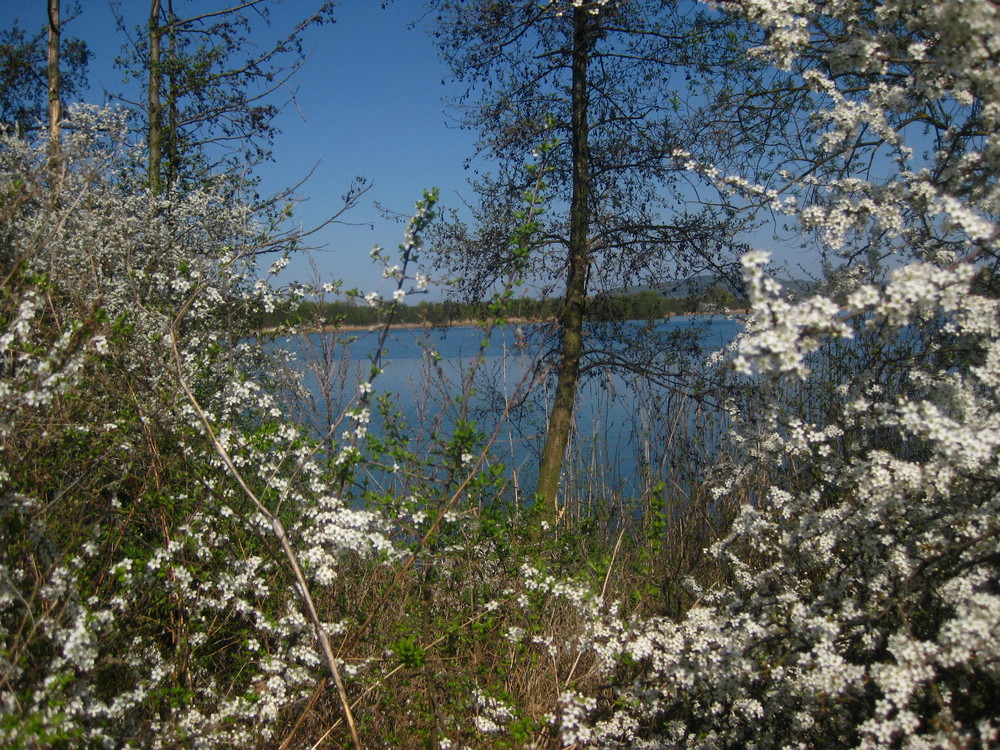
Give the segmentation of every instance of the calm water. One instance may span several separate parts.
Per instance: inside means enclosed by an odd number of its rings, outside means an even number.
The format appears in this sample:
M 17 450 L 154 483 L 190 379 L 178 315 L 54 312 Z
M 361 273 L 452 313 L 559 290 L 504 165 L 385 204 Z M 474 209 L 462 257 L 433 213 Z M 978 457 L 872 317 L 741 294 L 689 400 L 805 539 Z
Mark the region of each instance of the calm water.
M 432 432 L 448 435 L 455 419 L 463 413 L 494 439 L 491 454 L 531 486 L 554 380 L 541 355 L 547 345 L 542 327 L 532 325 L 497 328 L 485 342 L 482 328 L 394 329 L 385 345 L 381 363 L 383 371 L 373 382 L 374 391 L 391 395 L 417 450 L 427 446 Z M 670 390 L 652 385 L 642 377 L 596 371 L 586 382 L 579 395 L 570 474 L 601 476 L 604 483 L 617 489 L 628 489 L 644 471 L 666 470 L 666 444 L 697 429 L 697 409 L 692 400 Z M 369 368 L 378 338 L 366 332 L 347 344 L 335 344 L 331 334 L 310 334 L 307 341 L 285 341 L 306 371 L 305 361 L 326 345 L 331 366 L 330 407 L 336 416 L 353 397 Z M 724 316 L 676 317 L 657 324 L 659 333 L 701 331 L 701 349 L 696 361 L 731 341 L 742 328 L 738 322 Z M 323 402 L 319 377 L 307 373 L 306 384 L 318 402 Z M 370 431 L 377 435 L 383 426 L 380 417 L 373 415 Z M 325 430 L 325 417 L 313 418 L 319 431 Z M 475 374 L 470 384 L 469 374 L 475 365 Z

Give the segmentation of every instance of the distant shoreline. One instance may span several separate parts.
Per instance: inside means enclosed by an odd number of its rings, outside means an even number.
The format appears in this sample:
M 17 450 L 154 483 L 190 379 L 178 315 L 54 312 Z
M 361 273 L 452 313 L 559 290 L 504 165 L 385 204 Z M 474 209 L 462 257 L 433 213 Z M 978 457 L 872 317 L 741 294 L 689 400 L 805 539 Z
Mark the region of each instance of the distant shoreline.
M 390 330 L 425 330 L 435 328 L 475 327 L 483 327 L 483 321 L 475 319 L 464 319 L 437 323 L 393 323 L 388 326 Z M 328 325 L 317 328 L 302 328 L 295 331 L 297 333 L 373 332 L 384 328 L 385 324 L 339 324 L 337 325 Z M 702 315 L 742 315 L 747 314 L 747 310 L 740 309 L 723 312 L 689 313 L 677 313 L 658 320 L 669 320 L 676 317 L 692 317 Z M 553 324 L 558 322 L 554 319 L 540 319 L 517 318 L 512 317 L 505 319 L 504 325 L 516 325 Z M 269 328 L 265 332 L 274 333 L 277 328 Z
M 474 319 L 465 319 L 438 323 L 393 323 L 388 325 L 389 330 L 404 330 L 408 329 L 421 330 L 436 328 L 473 327 L 477 326 L 482 327 L 482 321 Z M 330 324 L 318 328 L 306 327 L 298 329 L 295 333 L 313 333 L 354 332 L 373 332 L 384 328 L 386 324 Z M 521 318 L 507 318 L 504 325 L 526 325 L 542 323 L 555 323 L 555 320 L 540 320 Z M 279 328 L 273 327 L 264 330 L 271 333 L 275 332 Z

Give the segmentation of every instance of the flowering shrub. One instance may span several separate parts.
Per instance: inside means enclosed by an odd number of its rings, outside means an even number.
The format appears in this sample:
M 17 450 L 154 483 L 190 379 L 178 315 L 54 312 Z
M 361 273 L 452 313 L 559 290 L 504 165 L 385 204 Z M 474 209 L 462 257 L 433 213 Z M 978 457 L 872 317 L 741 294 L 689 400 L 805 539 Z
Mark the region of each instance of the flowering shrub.
M 350 508 L 331 495 L 308 442 L 282 416 L 260 373 L 268 359 L 251 337 L 253 316 L 277 303 L 274 291 L 253 272 L 256 255 L 283 248 L 271 224 L 224 183 L 181 194 L 155 195 L 142 188 L 139 150 L 129 145 L 123 119 L 104 110 L 75 109 L 58 171 L 48 165 L 45 147 L 8 134 L 0 136 L 0 259 L 5 291 L 0 306 L 0 670 L 0 743 L 6 747 L 73 746 L 207 747 L 249 745 L 273 735 L 282 709 L 312 693 L 324 662 L 316 641 L 317 625 L 279 543 L 301 557 L 306 587 L 329 582 L 344 554 L 371 555 L 389 549 L 376 515 Z M 334 621 L 321 623 L 327 636 L 341 627 Z
M 118 115 L 77 108 L 57 165 L 42 144 L 0 136 L 0 719 L 0 745 L 9 746 L 219 747 L 312 744 L 349 725 L 354 745 L 499 746 L 569 743 L 608 747 L 976 747 L 1000 743 L 1000 506 L 1000 316 L 996 291 L 1000 18 L 991 2 L 740 0 L 724 4 L 762 26 L 765 42 L 754 52 L 818 109 L 802 126 L 815 150 L 788 153 L 774 184 L 760 185 L 677 153 L 728 192 L 783 213 L 820 238 L 843 265 L 819 294 L 797 301 L 783 295 L 759 252 L 743 259 L 755 314 L 730 361 L 749 385 L 732 440 L 739 461 L 712 490 L 725 512 L 746 498 L 726 537 L 711 547 L 716 567 L 685 582 L 695 604 L 677 618 L 652 615 L 649 603 L 608 602 L 610 590 L 646 596 L 648 580 L 616 588 L 612 577 L 652 577 L 650 557 L 629 556 L 629 535 L 585 525 L 532 531 L 517 496 L 503 496 L 504 473 L 486 464 L 487 444 L 468 413 L 468 388 L 418 441 L 378 387 L 378 354 L 345 409 L 325 415 L 323 443 L 287 419 L 267 380 L 273 356 L 255 340 L 254 316 L 285 303 L 255 271 L 256 257 L 294 244 L 279 233 L 280 214 L 256 211 L 225 181 L 180 194 L 153 195 L 142 185 L 143 161 Z M 390 315 L 400 301 L 435 201 L 422 201 L 404 240 L 402 265 L 385 265 L 394 292 L 354 295 Z
M 0 271 L 5 279 L 0 318 L 0 740 L 4 747 L 69 746 L 150 747 L 276 747 L 350 732 L 353 746 L 407 746 L 433 735 L 441 747 L 527 744 L 547 733 L 541 720 L 564 684 L 562 674 L 580 675 L 582 618 L 563 618 L 562 589 L 551 577 L 520 565 L 527 525 L 517 501 L 501 500 L 502 467 L 485 467 L 486 438 L 468 415 L 468 397 L 447 404 L 415 433 L 379 389 L 379 352 L 356 389 L 329 405 L 317 437 L 285 416 L 287 395 L 274 396 L 271 378 L 282 352 L 262 345 L 253 321 L 289 301 L 256 274 L 255 259 L 295 243 L 278 231 L 279 212 L 261 214 L 239 199 L 238 187 L 224 181 L 189 192 L 154 195 L 143 184 L 142 154 L 115 113 L 81 107 L 75 111 L 55 170 L 44 147 L 7 134 L 0 137 Z M 386 265 L 396 294 L 354 294 L 391 318 L 406 283 L 427 284 L 426 277 L 408 278 L 437 196 L 430 192 L 418 205 L 401 246 L 401 266 Z M 427 370 L 443 375 L 431 354 Z
M 592 648 L 617 680 L 612 704 L 575 692 L 564 696 L 563 740 L 608 747 L 984 747 L 1000 742 L 1000 315 L 992 280 L 1000 238 L 997 224 L 1000 105 L 1000 12 L 987 0 L 862 2 L 735 0 L 723 5 L 762 25 L 767 41 L 753 53 L 777 65 L 818 103 L 811 124 L 815 153 L 799 155 L 806 167 L 779 175 L 785 182 L 780 191 L 715 173 L 721 187 L 782 211 L 822 237 L 830 254 L 850 263 L 830 292 L 791 302 L 765 274 L 767 256 L 755 252 L 743 259 L 754 317 L 732 360 L 738 371 L 762 374 L 757 413 L 739 415 L 745 463 L 714 491 L 724 495 L 758 477 L 761 484 L 713 553 L 730 576 L 726 585 L 704 590 L 689 582 L 699 602 L 681 619 L 601 617 L 591 625 Z M 805 416 L 789 407 L 795 382 L 822 376 L 830 390 L 825 414 Z M 837 371 L 817 355 L 829 339 L 839 339 L 853 366 Z

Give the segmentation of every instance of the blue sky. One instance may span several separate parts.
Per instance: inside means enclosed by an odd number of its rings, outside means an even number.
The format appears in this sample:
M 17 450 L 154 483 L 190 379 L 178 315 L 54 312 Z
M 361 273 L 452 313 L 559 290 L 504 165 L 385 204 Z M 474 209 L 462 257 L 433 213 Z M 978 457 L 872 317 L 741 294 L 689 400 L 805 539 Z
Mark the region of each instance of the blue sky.
M 394 250 L 401 240 L 404 226 L 383 218 L 375 203 L 395 212 L 408 213 L 426 188 L 439 187 L 443 206 L 460 207 L 460 195 L 471 198 L 465 161 L 475 153 L 475 133 L 456 128 L 442 100 L 461 91 L 448 83 L 450 72 L 439 60 L 430 36 L 422 29 L 408 27 L 421 16 L 423 0 L 397 0 L 382 10 L 380 0 L 346 0 L 335 9 L 336 23 L 312 29 L 306 39 L 310 58 L 292 82 L 298 90 L 297 107 L 289 106 L 278 120 L 281 131 L 273 146 L 274 161 L 259 169 L 267 193 L 297 184 L 313 169 L 312 177 L 297 191 L 306 201 L 298 206 L 294 219 L 305 227 L 318 225 L 340 205 L 340 198 L 356 175 L 366 178 L 372 186 L 360 205 L 342 219 L 362 226 L 330 225 L 309 240 L 327 247 L 312 255 L 325 280 L 343 279 L 346 285 L 367 291 L 382 288 L 381 272 L 368 257 L 374 243 Z M 123 84 L 123 73 L 112 66 L 123 39 L 115 26 L 108 0 L 81 0 L 82 14 L 64 28 L 64 36 L 85 39 L 94 54 L 89 75 L 92 102 L 103 101 L 103 90 L 122 91 L 135 84 Z M 0 21 L 6 28 L 16 19 L 31 31 L 45 24 L 42 0 L 1 0 Z M 284 29 L 303 17 L 318 4 L 308 0 L 289 0 L 275 7 L 275 27 Z M 304 279 L 312 275 L 307 259 L 299 256 L 282 274 L 281 280 Z M 122 11 L 138 25 L 148 10 L 148 1 L 123 0 Z
M 323 282 L 341 278 L 348 288 L 387 293 L 388 287 L 368 255 L 375 243 L 394 251 L 402 238 L 403 224 L 383 216 L 376 203 L 393 212 L 407 214 L 426 188 L 440 188 L 442 208 L 462 208 L 462 198 L 473 199 L 466 161 L 475 154 L 476 133 L 457 128 L 444 100 L 463 92 L 437 54 L 431 38 L 422 27 L 411 28 L 423 13 L 424 0 L 395 0 L 383 9 L 381 0 L 343 0 L 335 10 L 337 23 L 310 29 L 305 41 L 310 57 L 292 83 L 298 91 L 297 106 L 288 106 L 277 121 L 281 131 L 273 146 L 274 162 L 259 167 L 264 192 L 275 193 L 312 175 L 297 193 L 306 200 L 297 206 L 294 221 L 306 229 L 319 225 L 340 207 L 341 197 L 356 176 L 364 177 L 372 186 L 358 207 L 341 219 L 347 224 L 330 225 L 311 237 L 310 243 L 324 248 L 311 254 Z M 81 0 L 82 14 L 63 29 L 66 36 L 84 38 L 94 53 L 89 75 L 92 102 L 101 102 L 105 91 L 122 92 L 137 84 L 123 82 L 124 74 L 112 65 L 124 39 L 116 27 L 109 0 Z M 7 26 L 16 19 L 29 30 L 43 27 L 45 20 L 43 0 L 0 0 L 0 22 Z M 318 6 L 319 0 L 286 0 L 273 6 L 274 34 L 290 28 Z M 308 256 L 295 256 L 279 281 L 308 280 L 313 276 Z M 122 0 L 120 7 L 134 26 L 142 23 L 149 6 L 148 0 Z M 813 257 L 786 249 L 781 255 L 793 266 L 801 262 L 814 267 Z M 178 10 L 223 7 L 222 3 L 180 0 Z M 752 239 L 759 246 L 770 249 L 782 247 L 765 230 Z M 472 169 L 488 169 L 490 165 L 474 161 Z

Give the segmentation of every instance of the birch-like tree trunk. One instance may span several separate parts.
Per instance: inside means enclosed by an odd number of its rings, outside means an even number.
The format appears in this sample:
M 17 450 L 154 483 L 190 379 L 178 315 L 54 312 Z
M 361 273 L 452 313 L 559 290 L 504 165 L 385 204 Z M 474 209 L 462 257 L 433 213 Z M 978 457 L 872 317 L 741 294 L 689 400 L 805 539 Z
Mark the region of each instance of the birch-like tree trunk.
M 148 122 L 147 126 L 148 178 L 150 188 L 155 194 L 162 190 L 161 160 L 162 156 L 162 104 L 160 96 L 161 86 L 161 48 L 162 30 L 160 26 L 160 0 L 151 0 L 148 28 L 149 38 L 149 61 L 147 99 Z
M 47 62 L 49 147 L 50 160 L 54 163 L 60 153 L 61 131 L 60 121 L 62 116 L 60 90 L 60 37 L 61 33 L 60 20 L 60 0 L 48 0 L 48 39 Z

